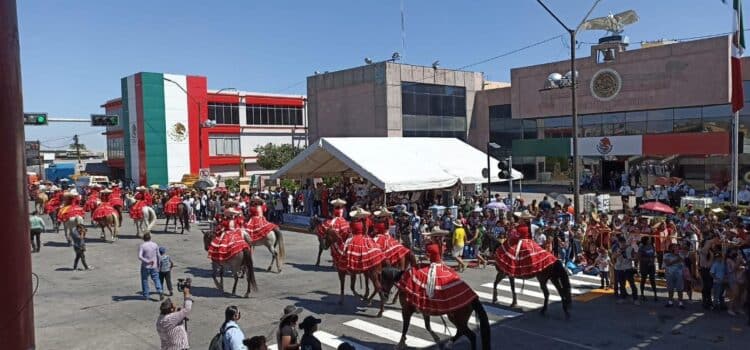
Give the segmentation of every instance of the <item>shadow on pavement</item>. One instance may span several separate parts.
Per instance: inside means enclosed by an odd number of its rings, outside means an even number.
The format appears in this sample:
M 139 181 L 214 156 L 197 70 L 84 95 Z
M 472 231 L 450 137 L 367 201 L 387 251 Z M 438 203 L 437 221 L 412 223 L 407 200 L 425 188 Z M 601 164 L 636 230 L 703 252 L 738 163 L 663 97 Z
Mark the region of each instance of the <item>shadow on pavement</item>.
M 376 295 L 371 306 L 367 306 L 366 302 L 361 301 L 358 297 L 352 295 L 347 285 L 347 288 L 343 305 L 339 305 L 339 295 L 321 291 L 312 291 L 309 293 L 322 295 L 321 300 L 304 299 L 299 297 L 293 296 L 285 298 L 294 302 L 295 306 L 301 307 L 320 315 L 340 315 L 375 318 L 377 313 L 380 301 Z M 393 307 L 386 304 L 385 309 L 394 309 Z
M 73 269 L 71 268 L 63 267 L 59 267 L 61 268 L 56 268 L 55 271 L 73 271 Z
M 46 247 L 69 247 L 68 243 L 64 242 L 55 242 L 49 241 L 42 244 Z
M 144 300 L 143 296 L 139 294 L 139 295 L 119 296 L 112 296 L 112 300 L 115 302 L 126 301 L 144 301 Z M 152 300 L 154 299 L 149 299 Z
M 205 287 L 197 286 L 193 285 L 190 289 L 191 294 L 200 297 L 221 297 L 225 298 L 230 297 L 242 297 L 240 296 L 233 296 L 230 294 L 233 281 L 234 280 L 230 279 L 230 283 L 225 282 L 225 293 L 223 293 L 218 289 L 214 286 L 209 287 Z M 237 289 L 237 293 L 241 293 L 243 296 L 247 287 L 246 283 L 238 282 Z
M 334 271 L 333 267 L 330 265 L 326 265 L 316 266 L 313 264 L 307 264 L 289 263 L 285 263 L 285 265 L 288 265 L 293 267 L 302 271 L 310 272 L 311 271 L 317 272 L 326 271 Z

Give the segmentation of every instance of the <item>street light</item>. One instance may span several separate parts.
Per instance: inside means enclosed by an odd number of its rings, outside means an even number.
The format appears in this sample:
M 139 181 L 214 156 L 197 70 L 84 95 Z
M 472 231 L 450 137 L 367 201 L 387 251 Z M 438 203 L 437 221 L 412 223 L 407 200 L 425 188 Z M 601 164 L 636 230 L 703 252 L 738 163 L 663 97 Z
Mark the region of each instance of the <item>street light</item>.
M 579 167 L 580 161 L 578 149 L 578 125 L 577 112 L 576 89 L 576 83 L 578 76 L 575 65 L 576 34 L 601 0 L 596 0 L 586 15 L 576 28 L 572 29 L 565 25 L 541 0 L 536 1 L 570 34 L 570 72 L 572 72 L 570 76 L 571 100 L 571 112 L 573 132 L 573 152 L 574 190 L 574 203 L 575 219 L 577 220 L 580 213 L 580 174 Z
M 491 193 L 491 172 L 492 170 L 490 164 L 490 153 L 491 149 L 492 149 L 496 150 L 501 148 L 501 146 L 493 142 L 488 142 L 486 152 L 487 150 L 487 173 L 486 171 L 488 181 L 488 185 L 487 189 L 488 199 L 487 203 L 489 203 L 490 202 L 492 198 Z
M 202 128 L 212 128 L 216 125 L 216 121 L 209 119 L 203 120 L 202 113 L 202 103 L 189 94 L 187 90 L 183 86 L 177 82 L 169 78 L 163 77 L 163 80 L 171 83 L 175 85 L 186 94 L 187 97 L 197 104 L 198 108 L 198 113 L 199 121 L 198 128 L 199 156 L 199 168 L 203 170 L 202 143 Z M 233 88 L 224 88 L 217 91 L 217 94 L 223 91 L 228 90 L 237 90 Z

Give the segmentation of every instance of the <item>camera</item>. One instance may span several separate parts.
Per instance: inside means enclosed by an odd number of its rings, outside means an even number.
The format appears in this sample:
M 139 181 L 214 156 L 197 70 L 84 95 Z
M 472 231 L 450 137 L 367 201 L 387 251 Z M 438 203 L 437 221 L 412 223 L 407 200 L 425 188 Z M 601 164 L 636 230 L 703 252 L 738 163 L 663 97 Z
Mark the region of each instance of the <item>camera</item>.
M 191 278 L 179 278 L 177 281 L 177 287 L 178 291 L 182 292 L 185 288 L 191 288 L 191 284 L 192 282 Z

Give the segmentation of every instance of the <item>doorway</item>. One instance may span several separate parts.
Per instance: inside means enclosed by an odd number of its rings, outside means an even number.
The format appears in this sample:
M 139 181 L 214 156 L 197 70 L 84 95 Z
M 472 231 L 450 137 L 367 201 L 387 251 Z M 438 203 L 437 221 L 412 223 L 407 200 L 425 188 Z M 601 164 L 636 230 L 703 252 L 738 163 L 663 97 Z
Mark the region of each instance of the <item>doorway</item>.
M 604 190 L 614 191 L 618 191 L 621 184 L 621 175 L 624 170 L 625 172 L 625 161 L 613 160 L 602 160 L 602 186 Z

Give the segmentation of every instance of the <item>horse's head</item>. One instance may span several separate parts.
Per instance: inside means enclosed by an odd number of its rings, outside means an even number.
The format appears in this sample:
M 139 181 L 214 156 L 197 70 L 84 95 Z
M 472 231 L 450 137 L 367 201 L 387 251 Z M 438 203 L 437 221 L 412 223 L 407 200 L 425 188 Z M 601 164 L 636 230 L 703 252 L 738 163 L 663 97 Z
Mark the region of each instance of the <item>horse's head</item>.
M 203 236 L 204 250 L 208 251 L 209 246 L 214 237 L 214 232 L 211 230 L 201 230 L 203 234 Z
M 388 266 L 383 268 L 381 275 L 381 289 L 384 294 L 386 299 L 388 298 L 391 290 L 395 283 L 399 281 L 403 275 L 403 271 L 393 267 Z

